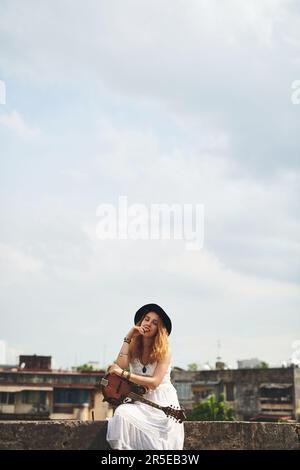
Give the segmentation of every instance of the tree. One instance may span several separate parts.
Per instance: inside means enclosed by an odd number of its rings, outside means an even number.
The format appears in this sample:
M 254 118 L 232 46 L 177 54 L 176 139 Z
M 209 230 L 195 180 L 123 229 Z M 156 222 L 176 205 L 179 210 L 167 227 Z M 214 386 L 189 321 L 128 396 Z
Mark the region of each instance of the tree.
M 221 393 L 217 400 L 214 394 L 210 396 L 205 400 L 198 404 L 194 406 L 192 411 L 187 412 L 187 420 L 194 421 L 235 421 L 235 413 L 234 409 L 230 408 L 224 399 L 224 393 Z
M 101 370 L 99 369 L 94 369 L 92 365 L 90 364 L 84 364 L 79 366 L 75 369 L 79 372 L 95 372 Z
M 192 364 L 188 364 L 187 369 L 188 367 L 188 371 L 196 371 L 198 370 L 198 366 L 197 363 L 190 363 Z
M 263 369 L 269 368 L 269 364 L 264 361 L 261 361 L 260 366 L 259 364 L 259 368 L 265 368 Z

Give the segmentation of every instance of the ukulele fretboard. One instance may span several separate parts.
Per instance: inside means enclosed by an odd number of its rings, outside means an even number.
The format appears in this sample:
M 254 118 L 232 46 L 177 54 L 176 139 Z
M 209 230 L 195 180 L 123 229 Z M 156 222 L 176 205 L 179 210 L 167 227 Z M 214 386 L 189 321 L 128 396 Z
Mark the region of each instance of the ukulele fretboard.
M 154 402 L 151 401 L 144 398 L 140 395 L 133 392 L 131 392 L 127 395 L 131 398 L 134 398 L 144 403 L 161 410 L 164 411 L 163 407 Z

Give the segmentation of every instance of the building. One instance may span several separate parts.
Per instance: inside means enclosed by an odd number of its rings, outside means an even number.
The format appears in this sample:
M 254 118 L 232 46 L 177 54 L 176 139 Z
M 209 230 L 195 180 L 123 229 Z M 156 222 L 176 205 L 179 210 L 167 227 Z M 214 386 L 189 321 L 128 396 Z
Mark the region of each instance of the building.
M 224 392 L 224 397 L 229 406 L 234 409 L 238 420 L 275 421 L 282 419 L 300 421 L 300 368 L 296 367 L 280 368 L 272 368 L 228 369 L 219 368 L 214 370 L 187 371 L 175 367 L 172 371 L 172 381 L 178 393 L 179 400 L 186 410 L 191 410 L 193 406 L 199 403 L 213 393 L 218 397 Z
M 261 366 L 259 365 L 263 362 L 262 361 L 256 358 L 253 358 L 249 359 L 239 360 L 237 361 L 238 367 L 238 369 L 243 369 L 256 368 Z
M 7 419 L 58 419 L 101 420 L 112 415 L 113 410 L 108 403 L 103 401 L 100 384 L 101 378 L 105 375 L 105 371 L 83 372 L 55 370 L 51 369 L 51 356 L 19 356 L 19 366 L 0 366 L 0 420 Z

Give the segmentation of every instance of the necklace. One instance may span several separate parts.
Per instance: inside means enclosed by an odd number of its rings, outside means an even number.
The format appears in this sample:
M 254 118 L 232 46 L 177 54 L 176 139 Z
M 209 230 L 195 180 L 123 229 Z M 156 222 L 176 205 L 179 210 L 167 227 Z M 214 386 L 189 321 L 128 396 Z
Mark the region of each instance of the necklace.
M 145 373 L 147 369 L 146 366 L 142 361 L 141 359 L 140 361 L 143 366 L 142 371 L 144 373 Z
M 145 365 L 142 361 L 141 359 L 140 361 L 143 366 L 142 371 L 144 374 L 146 371 L 147 370 Z

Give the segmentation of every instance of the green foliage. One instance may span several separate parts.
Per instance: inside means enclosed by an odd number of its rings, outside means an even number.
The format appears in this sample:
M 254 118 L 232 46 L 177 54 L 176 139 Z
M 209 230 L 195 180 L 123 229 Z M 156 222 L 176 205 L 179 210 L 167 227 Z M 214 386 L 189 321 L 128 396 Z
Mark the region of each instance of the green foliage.
M 262 361 L 259 366 L 261 368 L 265 368 L 263 369 L 269 368 L 269 364 L 264 361 Z
M 224 393 L 221 393 L 219 399 L 217 400 L 215 395 L 211 395 L 205 400 L 198 404 L 194 406 L 192 411 L 187 412 L 187 419 L 191 421 L 235 421 L 235 413 L 233 409 L 228 406 L 224 399 Z
M 189 371 L 197 371 L 198 369 L 198 365 L 195 363 L 190 363 L 192 364 L 188 364 L 187 369 Z
M 95 372 L 101 370 L 99 369 L 94 369 L 92 365 L 88 364 L 84 364 L 79 366 L 75 369 L 79 372 Z

